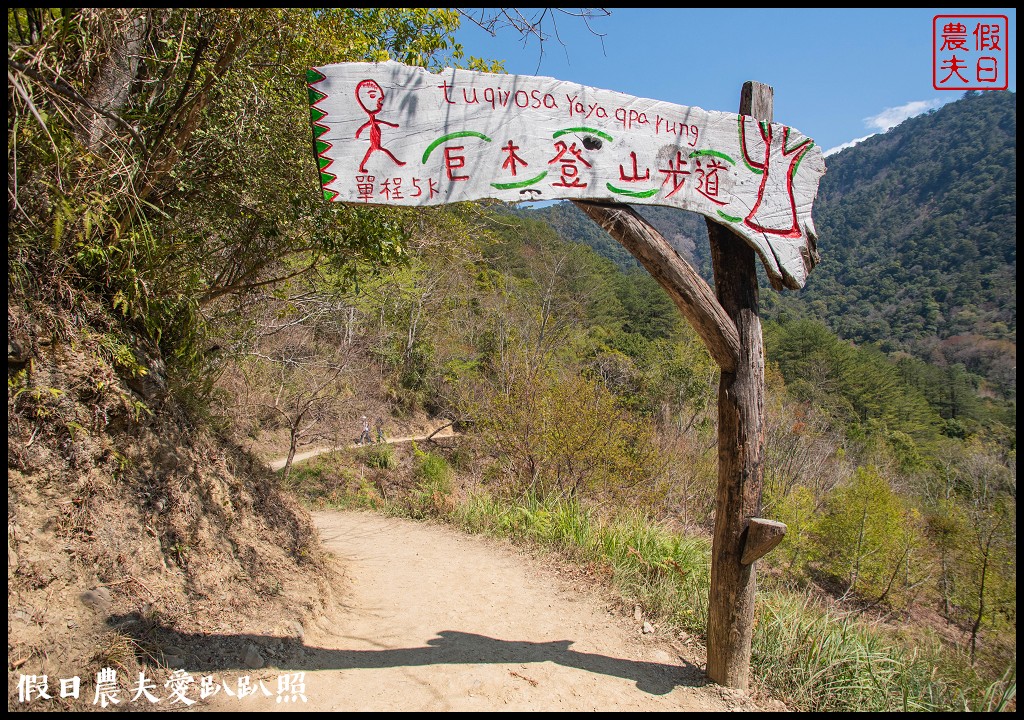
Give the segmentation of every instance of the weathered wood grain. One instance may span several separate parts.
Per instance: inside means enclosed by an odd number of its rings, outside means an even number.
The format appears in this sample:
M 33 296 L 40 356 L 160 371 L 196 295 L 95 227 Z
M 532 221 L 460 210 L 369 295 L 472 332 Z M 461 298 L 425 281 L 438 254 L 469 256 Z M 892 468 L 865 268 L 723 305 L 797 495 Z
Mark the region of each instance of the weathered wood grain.
M 812 208 L 824 167 L 821 151 L 810 139 L 784 124 L 761 123 L 746 114 L 708 111 L 540 77 L 489 74 L 451 68 L 436 74 L 394 62 L 332 64 L 310 70 L 309 88 L 314 137 L 325 197 L 338 202 L 421 206 L 490 198 L 508 201 L 565 199 L 672 206 L 697 212 L 734 230 L 758 252 L 774 285 L 801 288 L 817 260 Z
M 753 249 L 738 236 L 716 223 L 708 222 L 717 297 L 739 332 L 740 356 L 735 371 L 722 371 L 718 397 L 718 483 L 715 524 L 713 539 L 708 634 L 708 676 L 720 684 L 737 688 L 748 688 L 756 585 L 754 565 L 742 563 L 744 533 L 750 517 L 759 517 L 763 479 L 763 455 L 764 357 L 761 324 L 758 312 L 759 291 Z M 770 87 L 757 83 L 746 83 L 741 94 L 740 112 L 770 122 L 772 115 L 772 92 Z
M 748 565 L 765 555 L 777 546 L 784 539 L 787 527 L 784 523 L 763 518 L 750 518 L 741 559 L 741 563 Z

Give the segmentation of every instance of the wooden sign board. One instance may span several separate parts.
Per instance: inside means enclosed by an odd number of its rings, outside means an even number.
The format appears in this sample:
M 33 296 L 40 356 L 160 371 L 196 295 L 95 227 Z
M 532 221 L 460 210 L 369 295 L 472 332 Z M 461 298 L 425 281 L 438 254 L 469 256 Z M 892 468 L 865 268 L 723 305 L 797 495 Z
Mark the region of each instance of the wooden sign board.
M 825 167 L 820 149 L 808 138 L 787 125 L 762 123 L 749 116 L 676 105 L 541 77 L 491 74 L 450 68 L 438 74 L 394 62 L 336 64 L 310 69 L 308 81 L 314 138 L 325 198 L 337 202 L 421 206 L 491 198 L 510 202 L 565 199 L 672 206 L 696 212 L 731 228 L 755 248 L 774 284 L 800 289 L 817 260 L 811 208 Z

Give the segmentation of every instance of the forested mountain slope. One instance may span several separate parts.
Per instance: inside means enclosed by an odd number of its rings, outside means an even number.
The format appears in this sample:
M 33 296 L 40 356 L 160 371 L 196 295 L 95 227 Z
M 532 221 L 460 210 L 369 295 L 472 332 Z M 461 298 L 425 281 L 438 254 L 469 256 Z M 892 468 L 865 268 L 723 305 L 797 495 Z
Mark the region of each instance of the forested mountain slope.
M 802 291 L 778 293 L 765 289 L 761 308 L 768 318 L 783 313 L 822 320 L 841 337 L 861 344 L 876 343 L 885 351 L 905 351 L 940 365 L 963 364 L 967 370 L 985 378 L 1002 395 L 1015 394 L 1016 286 L 1016 102 L 1013 92 L 971 93 L 933 112 L 912 119 L 829 158 L 814 210 L 821 260 Z M 711 277 L 704 218 L 674 209 L 646 206 L 637 208 L 706 279 Z M 582 213 L 567 203 L 530 212 L 552 224 L 563 236 L 586 244 L 623 267 L 633 260 L 605 234 L 585 223 Z
M 1016 100 L 1013 92 L 972 93 L 929 114 L 919 116 L 827 159 L 828 171 L 821 185 L 815 213 L 822 259 L 800 297 L 841 336 L 860 342 L 877 342 L 888 348 L 922 351 L 944 341 L 947 356 L 955 336 L 971 336 L 978 349 L 997 355 L 1012 354 L 1016 339 Z M 990 359 L 986 371 L 1005 372 Z

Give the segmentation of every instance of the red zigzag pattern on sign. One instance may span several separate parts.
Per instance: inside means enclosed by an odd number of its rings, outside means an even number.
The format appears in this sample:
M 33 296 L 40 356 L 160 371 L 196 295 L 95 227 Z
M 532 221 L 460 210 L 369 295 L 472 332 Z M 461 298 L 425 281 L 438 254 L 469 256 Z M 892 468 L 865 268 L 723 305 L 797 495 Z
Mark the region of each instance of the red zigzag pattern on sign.
M 331 143 L 321 140 L 321 137 L 329 128 L 320 122 L 328 114 L 316 105 L 328 96 L 312 86 L 327 78 L 313 67 L 307 71 L 307 84 L 309 96 L 311 119 L 316 155 L 320 174 L 320 178 L 325 200 L 332 201 L 339 195 L 337 191 L 327 189 L 327 185 L 335 180 L 337 176 L 326 171 L 333 162 L 330 158 L 324 156 L 324 153 L 332 147 Z

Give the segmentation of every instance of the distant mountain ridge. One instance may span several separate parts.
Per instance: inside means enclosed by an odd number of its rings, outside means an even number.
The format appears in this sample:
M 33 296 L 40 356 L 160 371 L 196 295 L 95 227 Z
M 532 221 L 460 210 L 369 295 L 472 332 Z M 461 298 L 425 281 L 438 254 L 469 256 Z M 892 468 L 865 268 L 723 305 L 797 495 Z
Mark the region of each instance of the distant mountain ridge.
M 823 320 L 840 336 L 860 344 L 873 343 L 890 352 L 905 351 L 939 364 L 963 363 L 968 370 L 988 378 L 1011 396 L 1015 383 L 1016 307 L 1016 98 L 1014 92 L 967 93 L 964 97 L 829 157 L 814 210 L 821 260 L 802 291 L 777 293 L 766 288 L 762 295 L 762 310 L 768 318 L 782 313 Z M 704 217 L 669 208 L 645 206 L 636 208 L 710 281 L 711 273 Z M 630 255 L 568 202 L 528 213 L 548 221 L 565 238 L 586 244 L 623 267 L 635 264 Z
M 1015 342 L 1016 196 L 1016 100 L 1013 92 L 974 93 L 932 112 L 908 120 L 889 131 L 830 157 L 815 209 L 822 260 L 802 294 L 807 302 L 823 301 L 828 307 L 824 315 L 842 336 L 862 342 L 895 342 L 899 347 L 931 335 L 944 338 L 966 333 Z

